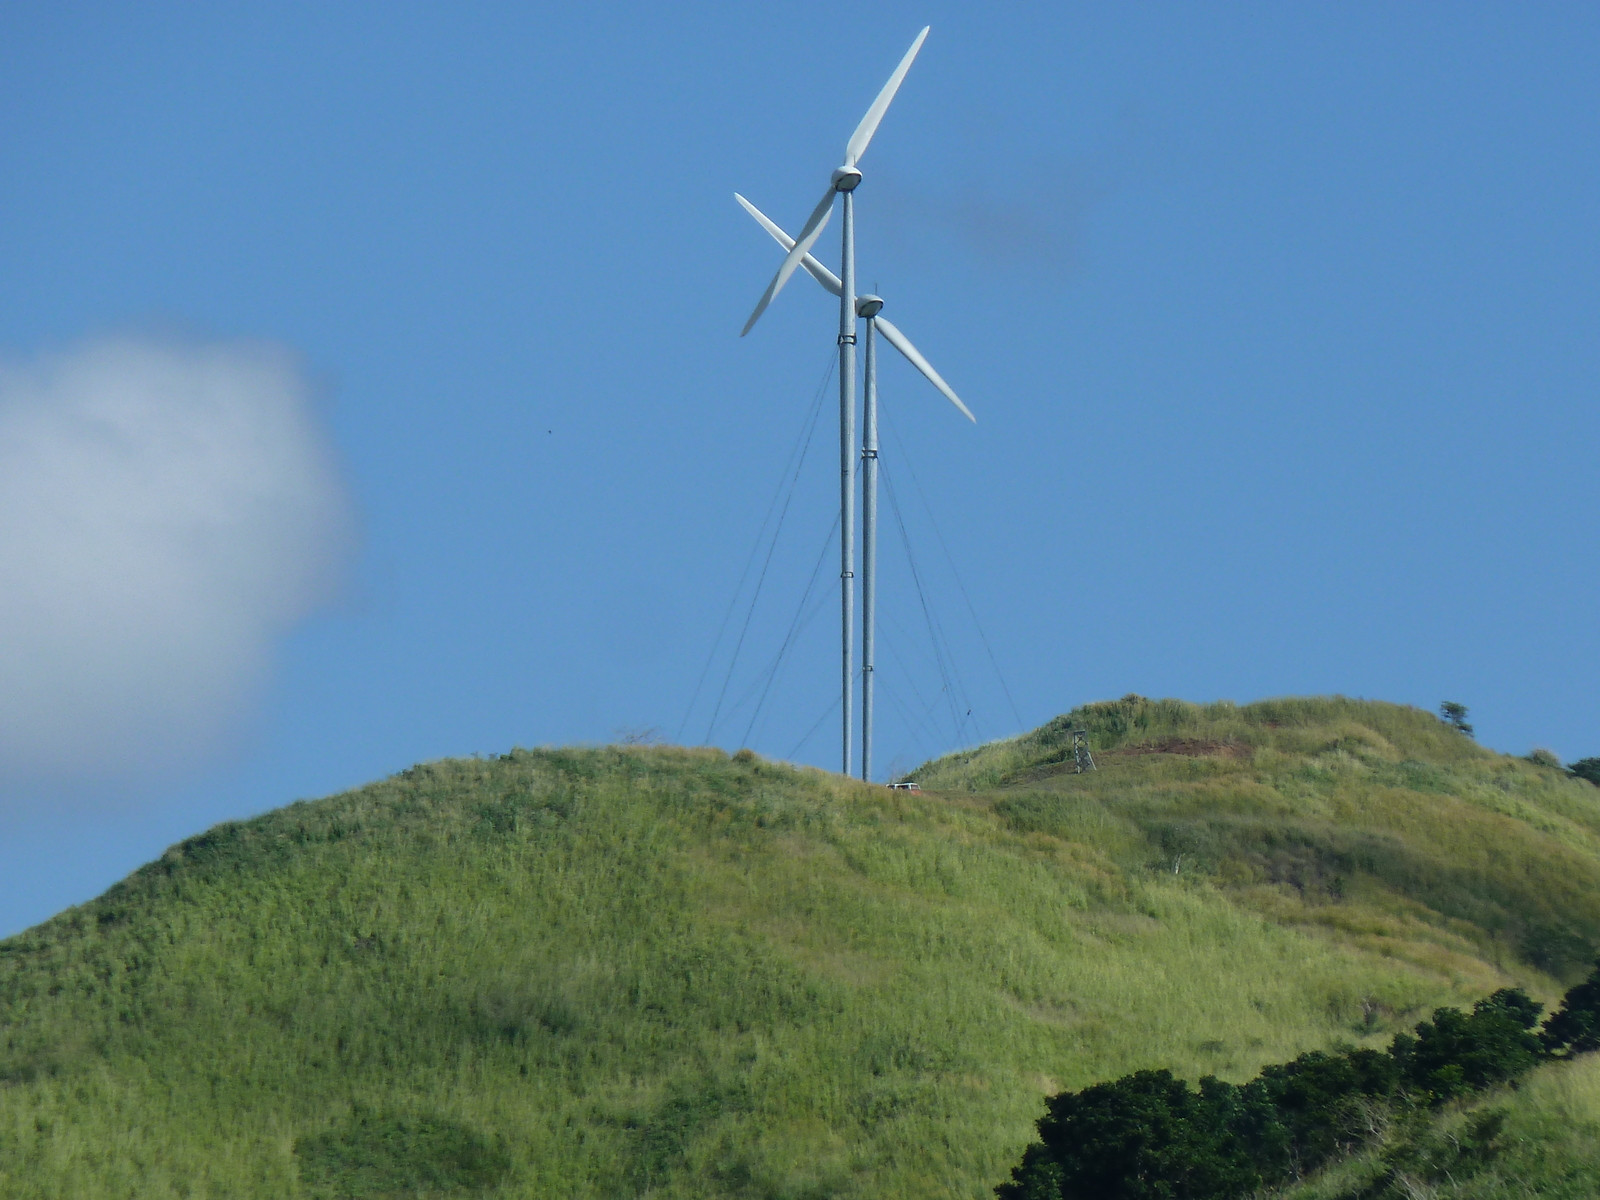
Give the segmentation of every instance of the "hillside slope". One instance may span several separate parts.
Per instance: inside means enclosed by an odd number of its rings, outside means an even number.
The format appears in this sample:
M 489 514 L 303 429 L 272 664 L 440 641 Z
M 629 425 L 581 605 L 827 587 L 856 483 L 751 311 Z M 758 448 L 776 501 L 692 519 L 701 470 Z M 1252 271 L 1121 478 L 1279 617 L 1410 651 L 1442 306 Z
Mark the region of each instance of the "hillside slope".
M 935 761 L 914 774 L 929 790 L 977 792 L 1010 827 L 1095 842 L 1128 869 L 1162 869 L 1212 883 L 1240 903 L 1288 924 L 1320 926 L 1337 941 L 1483 982 L 1479 962 L 1514 972 L 1526 965 L 1563 981 L 1584 973 L 1600 943 L 1600 790 L 1551 767 L 1491 752 L 1420 709 L 1338 698 L 1199 706 L 1129 697 L 1076 710 L 1027 735 Z M 1085 729 L 1099 769 L 1081 775 L 1074 770 L 1071 732 Z
M 1029 1139 L 1042 1095 L 1151 1065 L 1236 1078 L 1330 1041 L 1378 1041 L 1438 1003 L 1464 1002 L 1513 982 L 1549 1000 L 1600 944 L 1600 790 L 1530 763 L 1490 754 L 1416 710 L 1339 700 L 1201 707 L 1135 699 L 1079 710 L 1033 734 L 928 765 L 917 796 L 718 751 L 636 747 L 537 751 L 424 765 L 357 791 L 218 828 L 178 846 L 100 898 L 0 945 L 0 1197 L 342 1195 L 872 1197 L 987 1196 Z M 1066 730 L 1089 727 L 1101 770 L 1073 775 Z

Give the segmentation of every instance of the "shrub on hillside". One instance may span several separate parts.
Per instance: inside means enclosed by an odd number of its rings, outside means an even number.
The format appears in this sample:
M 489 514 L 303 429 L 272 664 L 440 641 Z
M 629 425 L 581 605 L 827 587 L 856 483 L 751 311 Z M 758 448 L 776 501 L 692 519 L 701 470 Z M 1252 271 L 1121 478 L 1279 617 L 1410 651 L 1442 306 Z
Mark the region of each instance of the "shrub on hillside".
M 1372 1135 L 1373 1104 L 1391 1099 L 1403 1081 L 1398 1063 L 1391 1055 L 1366 1048 L 1333 1053 L 1309 1052 L 1287 1064 L 1268 1066 L 1244 1090 L 1251 1102 L 1251 1112 L 1262 1114 L 1256 1125 L 1240 1130 L 1269 1180 L 1297 1176 L 1310 1166 L 1358 1145 Z
M 1195 1091 L 1165 1070 L 1146 1070 L 1075 1093 L 1062 1093 L 1048 1100 L 1049 1112 L 1038 1124 L 1042 1144 L 1030 1148 L 1012 1181 L 995 1189 L 1001 1200 L 1054 1200 L 1058 1197 L 1092 1196 L 1106 1200 L 1158 1200 L 1243 1194 L 1260 1185 L 1261 1175 L 1234 1129 L 1243 1115 L 1239 1088 L 1207 1076 Z
M 313 1196 L 335 1200 L 412 1195 L 435 1195 L 487 1187 L 499 1181 L 511 1167 L 504 1149 L 459 1123 L 433 1116 L 410 1117 L 380 1113 L 357 1105 L 342 1126 L 297 1140 L 294 1146 L 302 1182 Z
M 1447 701 L 1440 704 L 1440 718 L 1456 730 L 1471 738 L 1474 732 L 1474 727 L 1467 722 L 1468 707 L 1456 702 Z
M 1453 1008 L 1436 1009 L 1432 1021 L 1417 1025 L 1416 1036 L 1396 1035 L 1391 1053 L 1415 1095 L 1436 1103 L 1513 1078 L 1537 1064 L 1542 1052 L 1540 1040 L 1532 1031 L 1542 1008 L 1519 989 L 1503 989 L 1476 1003 L 1470 1015 Z
M 1600 1047 L 1600 969 L 1569 992 L 1542 1037 L 1534 1032 L 1542 1007 L 1519 989 L 1504 989 L 1476 1003 L 1470 1012 L 1441 1007 L 1412 1034 L 1397 1034 L 1388 1052 L 1364 1049 L 1306 1053 L 1290 1063 L 1268 1067 L 1242 1088 L 1208 1077 L 1195 1090 L 1166 1071 L 1145 1071 L 1047 1100 L 1047 1115 L 1038 1122 L 1040 1140 L 1027 1148 L 1011 1179 L 995 1189 L 1000 1200 L 1235 1200 L 1261 1188 L 1284 1184 L 1375 1138 L 1392 1114 L 1424 1112 L 1449 1100 L 1518 1077 L 1542 1059 L 1546 1045 L 1570 1051 Z
M 1587 781 L 1600 787 L 1600 757 L 1588 757 L 1574 762 L 1568 765 L 1567 770 L 1570 775 Z
M 1600 1051 L 1600 962 L 1586 980 L 1568 991 L 1557 1011 L 1550 1017 L 1541 1033 L 1541 1039 L 1547 1052 L 1573 1054 Z

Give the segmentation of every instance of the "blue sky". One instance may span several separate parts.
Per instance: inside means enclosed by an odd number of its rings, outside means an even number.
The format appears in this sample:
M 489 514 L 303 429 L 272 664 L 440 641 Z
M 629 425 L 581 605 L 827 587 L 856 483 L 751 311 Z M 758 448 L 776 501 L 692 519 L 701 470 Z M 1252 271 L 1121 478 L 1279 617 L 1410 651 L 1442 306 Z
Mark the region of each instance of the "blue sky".
M 825 385 L 819 427 L 797 475 L 784 472 L 828 370 L 837 310 L 799 276 L 746 339 L 737 335 L 779 252 L 731 200 L 738 189 L 792 231 L 805 218 L 859 117 L 921 24 L 933 31 L 868 154 L 858 203 L 861 278 L 979 416 L 972 427 L 898 360 L 884 362 L 885 455 L 923 595 L 886 513 L 880 772 L 1127 691 L 1200 700 L 1337 692 L 1433 707 L 1446 698 L 1469 704 L 1482 742 L 1516 753 L 1546 745 L 1566 759 L 1599 754 L 1595 445 L 1600 286 L 1600 13 L 1585 5 L 887 4 L 869 6 L 137 5 L 15 3 L 0 9 L 0 356 L 28 371 L 118 339 L 196 353 L 250 343 L 295 364 L 309 425 L 285 436 L 338 476 L 323 533 L 272 536 L 217 603 L 231 612 L 313 557 L 340 579 L 265 614 L 215 722 L 170 716 L 164 759 L 101 753 L 92 726 L 70 726 L 85 760 L 0 777 L 0 934 L 88 898 L 168 844 L 209 824 L 352 786 L 432 757 L 614 738 L 635 730 L 835 765 L 833 595 L 796 640 L 758 713 L 753 704 L 828 535 L 836 501 L 836 393 Z M 793 477 L 794 495 L 733 674 L 727 636 L 689 707 L 770 502 Z M 161 714 L 212 704 L 178 673 L 146 685 Z M 20 588 L 33 566 L 0 556 L 0 587 Z

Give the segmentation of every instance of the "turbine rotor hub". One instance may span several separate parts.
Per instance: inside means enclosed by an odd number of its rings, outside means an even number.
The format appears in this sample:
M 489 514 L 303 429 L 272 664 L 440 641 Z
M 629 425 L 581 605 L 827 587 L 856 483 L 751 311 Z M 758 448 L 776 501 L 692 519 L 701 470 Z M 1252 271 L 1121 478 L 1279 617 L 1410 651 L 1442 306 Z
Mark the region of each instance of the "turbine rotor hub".
M 856 167 L 847 165 L 835 169 L 832 174 L 832 182 L 836 191 L 845 193 L 853 191 L 861 182 L 862 174 Z
M 866 294 L 858 297 L 856 301 L 856 312 L 859 317 L 870 319 L 878 315 L 884 304 L 882 298 L 872 294 Z

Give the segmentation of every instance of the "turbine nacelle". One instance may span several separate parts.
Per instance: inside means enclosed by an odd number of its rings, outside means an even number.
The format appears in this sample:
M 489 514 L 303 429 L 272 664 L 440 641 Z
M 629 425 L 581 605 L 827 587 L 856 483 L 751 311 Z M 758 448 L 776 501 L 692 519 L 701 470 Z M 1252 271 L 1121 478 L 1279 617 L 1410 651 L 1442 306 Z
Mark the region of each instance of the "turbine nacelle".
M 870 143 L 885 113 L 928 34 L 928 28 L 924 26 L 852 134 L 846 146 L 843 164 L 832 172 L 829 188 L 803 225 L 788 254 L 746 323 L 741 336 L 748 333 L 809 252 L 830 217 L 835 195 L 852 193 L 861 181 L 861 173 L 856 165 Z
M 892 322 L 881 316 L 883 300 L 875 295 L 867 294 L 856 298 L 856 316 L 873 320 L 875 329 L 909 361 L 920 373 L 964 415 L 975 423 L 974 415 L 927 360 Z M 798 243 L 740 194 L 735 193 L 736 200 L 791 257 L 794 253 Z M 808 252 L 803 252 L 797 262 L 831 295 L 842 296 L 843 288 L 840 278 Z

